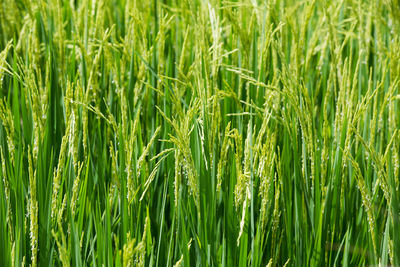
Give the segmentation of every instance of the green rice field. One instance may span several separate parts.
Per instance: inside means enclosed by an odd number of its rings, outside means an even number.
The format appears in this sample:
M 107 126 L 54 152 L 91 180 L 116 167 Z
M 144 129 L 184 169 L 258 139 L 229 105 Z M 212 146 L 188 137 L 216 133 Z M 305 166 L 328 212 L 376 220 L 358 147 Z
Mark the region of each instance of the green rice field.
M 400 266 L 400 0 L 0 0 L 0 266 L 175 266 Z

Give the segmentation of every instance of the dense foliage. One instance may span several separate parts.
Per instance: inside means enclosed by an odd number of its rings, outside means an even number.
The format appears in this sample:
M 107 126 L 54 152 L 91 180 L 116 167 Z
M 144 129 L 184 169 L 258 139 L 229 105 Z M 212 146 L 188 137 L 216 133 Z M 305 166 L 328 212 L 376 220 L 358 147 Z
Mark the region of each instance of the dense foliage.
M 400 100 L 400 4 L 398 0 L 335 0 L 323 1 L 270 0 L 0 0 L 0 266 L 265 266 L 400 265 L 400 194 L 399 190 Z

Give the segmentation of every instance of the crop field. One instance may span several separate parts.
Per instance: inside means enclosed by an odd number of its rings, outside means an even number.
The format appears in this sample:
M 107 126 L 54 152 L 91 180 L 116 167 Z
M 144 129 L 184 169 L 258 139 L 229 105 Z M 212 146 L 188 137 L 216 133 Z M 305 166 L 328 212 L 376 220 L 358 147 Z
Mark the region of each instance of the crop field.
M 400 266 L 400 0 L 38 0 L 0 0 L 0 266 L 288 266 Z

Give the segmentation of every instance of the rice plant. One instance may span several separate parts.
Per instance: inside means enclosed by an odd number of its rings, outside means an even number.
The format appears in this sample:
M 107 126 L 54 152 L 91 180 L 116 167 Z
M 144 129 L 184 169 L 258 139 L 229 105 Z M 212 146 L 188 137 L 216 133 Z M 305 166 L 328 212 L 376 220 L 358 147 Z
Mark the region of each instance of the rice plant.
M 269 0 L 1 0 L 0 9 L 0 266 L 331 266 L 400 265 L 400 131 L 400 2 L 396 0 Z

